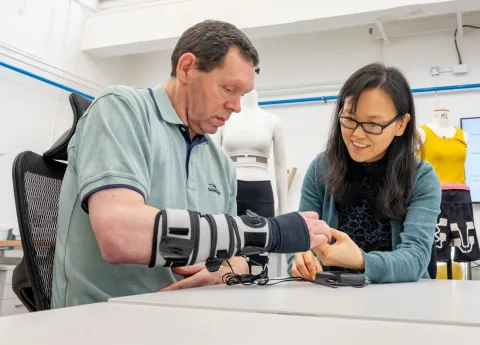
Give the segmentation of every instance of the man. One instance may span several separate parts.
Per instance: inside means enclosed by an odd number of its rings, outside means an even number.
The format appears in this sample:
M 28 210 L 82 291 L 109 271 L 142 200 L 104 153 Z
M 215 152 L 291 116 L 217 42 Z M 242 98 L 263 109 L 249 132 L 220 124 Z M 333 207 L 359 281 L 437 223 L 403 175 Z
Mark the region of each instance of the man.
M 240 97 L 254 88 L 255 69 L 259 62 L 258 53 L 245 35 L 233 25 L 217 21 L 205 21 L 190 28 L 180 38 L 173 52 L 171 76 L 165 87 L 160 86 L 153 89 L 130 88 L 123 86 L 109 87 L 98 96 L 78 123 L 76 131 L 68 146 L 68 166 L 61 189 L 57 243 L 54 265 L 52 293 L 52 307 L 56 308 L 104 301 L 112 297 L 222 283 L 222 276 L 231 269 L 222 265 L 217 272 L 210 273 L 204 265 L 187 265 L 175 268 L 157 267 L 154 261 L 160 260 L 154 249 L 163 236 L 157 233 L 162 225 L 159 217 L 166 221 L 165 209 L 192 210 L 204 214 L 236 216 L 236 175 L 232 164 L 226 154 L 210 140 L 208 134 L 212 134 L 229 119 L 231 112 L 240 112 Z M 316 214 L 297 215 L 308 227 L 311 242 L 313 228 L 322 239 L 330 236 Z M 247 262 L 241 257 L 232 257 L 229 261 L 236 273 L 248 273 Z M 178 233 L 186 230 L 175 228 Z

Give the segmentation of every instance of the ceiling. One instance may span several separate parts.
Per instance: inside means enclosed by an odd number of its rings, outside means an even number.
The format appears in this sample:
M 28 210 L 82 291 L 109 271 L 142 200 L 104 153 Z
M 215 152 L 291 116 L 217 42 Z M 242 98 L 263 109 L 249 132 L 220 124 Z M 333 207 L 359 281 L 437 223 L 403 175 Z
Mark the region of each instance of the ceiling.
M 460 17 L 455 13 L 450 13 L 426 17 L 406 19 L 397 20 L 399 19 L 380 21 L 387 39 L 392 39 L 410 36 L 423 35 L 431 33 L 448 32 L 453 32 L 459 25 L 459 21 L 464 25 L 468 24 L 480 26 L 480 11 L 463 12 Z M 381 35 L 381 33 L 378 26 L 374 29 L 377 35 Z
M 303 19 L 286 21 L 282 14 L 270 12 L 270 16 L 265 16 L 265 23 L 258 20 L 264 20 L 261 13 L 248 16 L 237 15 L 242 23 L 241 27 L 252 39 L 280 36 L 292 34 L 326 31 L 344 28 L 361 27 L 367 25 L 373 29 L 374 36 L 388 42 L 397 38 L 439 32 L 452 32 L 463 24 L 480 25 L 480 0 L 459 0 L 453 1 L 427 0 L 431 3 L 397 7 L 380 10 L 320 17 L 325 11 L 317 11 L 318 18 L 309 11 Z M 87 18 L 83 39 L 83 51 L 99 57 L 110 57 L 170 49 L 174 46 L 186 23 L 174 19 L 182 16 L 186 22 L 202 17 L 203 13 L 197 13 L 201 8 L 202 1 L 156 0 L 100 0 L 104 7 L 108 5 L 110 9 Z M 187 6 L 198 9 L 186 15 Z M 168 14 L 162 6 L 157 3 L 168 4 Z M 125 21 L 133 21 L 135 25 L 125 26 Z M 127 10 L 133 3 L 137 4 L 134 9 Z M 210 16 L 214 9 L 207 10 Z M 297 11 L 295 15 L 304 14 Z M 137 6 L 143 2 L 145 6 Z M 459 31 L 459 37 L 463 32 Z

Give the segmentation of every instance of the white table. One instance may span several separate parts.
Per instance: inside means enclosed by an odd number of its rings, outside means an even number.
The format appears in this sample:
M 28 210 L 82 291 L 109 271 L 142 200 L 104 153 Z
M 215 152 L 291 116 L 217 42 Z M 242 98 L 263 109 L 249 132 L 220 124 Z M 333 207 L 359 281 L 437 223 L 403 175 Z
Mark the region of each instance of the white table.
M 325 317 L 335 317 L 376 320 L 402 321 L 439 324 L 480 326 L 480 281 L 462 281 L 426 280 L 413 283 L 372 285 L 362 288 L 354 288 L 344 287 L 333 289 L 305 282 L 292 282 L 269 286 L 217 286 L 140 295 L 112 299 L 108 302 L 116 303 L 157 306 L 166 306 L 279 314 L 303 315 Z
M 0 318 L 0 343 L 12 345 L 23 344 L 48 345 L 82 345 L 113 344 L 117 345 L 172 344 L 205 344 L 212 345 L 237 344 L 241 345 L 250 344 L 315 344 L 319 343 L 341 345 L 363 344 L 374 345 L 423 345 L 432 343 L 436 345 L 473 344 L 480 339 L 480 328 L 459 326 L 432 325 L 408 323 L 343 319 L 334 319 L 303 316 L 281 315 L 178 308 L 158 307 L 105 303 L 96 304 Z

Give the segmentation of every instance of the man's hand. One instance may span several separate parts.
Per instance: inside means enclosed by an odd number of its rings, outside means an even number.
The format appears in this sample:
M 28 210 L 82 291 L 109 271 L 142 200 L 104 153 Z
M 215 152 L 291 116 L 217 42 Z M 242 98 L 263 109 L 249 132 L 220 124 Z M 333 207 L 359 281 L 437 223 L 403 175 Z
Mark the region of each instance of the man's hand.
M 204 286 L 216 285 L 223 284 L 223 276 L 227 273 L 231 273 L 232 271 L 229 266 L 226 266 L 222 264 L 217 272 L 209 272 L 204 264 L 190 266 L 173 268 L 172 269 L 175 273 L 184 276 L 185 278 L 160 290 L 160 292 L 192 288 Z M 236 274 L 248 274 L 249 270 L 246 260 L 242 257 L 233 257 L 228 261 Z
M 362 251 L 346 233 L 339 231 L 335 229 L 331 229 L 332 237 L 337 241 L 333 244 L 322 244 L 312 249 L 318 257 L 324 266 L 336 266 L 345 268 L 361 270 L 365 269 L 365 265 Z
M 303 277 L 303 278 L 315 280 L 317 273 L 322 271 L 322 267 L 317 259 L 311 251 L 295 253 L 294 258 L 292 265 L 292 276 L 295 277 Z
M 299 214 L 303 217 L 305 221 L 310 234 L 310 248 L 312 248 L 322 244 L 329 243 L 332 237 L 331 229 L 323 220 L 319 220 L 319 215 L 315 212 L 300 212 Z

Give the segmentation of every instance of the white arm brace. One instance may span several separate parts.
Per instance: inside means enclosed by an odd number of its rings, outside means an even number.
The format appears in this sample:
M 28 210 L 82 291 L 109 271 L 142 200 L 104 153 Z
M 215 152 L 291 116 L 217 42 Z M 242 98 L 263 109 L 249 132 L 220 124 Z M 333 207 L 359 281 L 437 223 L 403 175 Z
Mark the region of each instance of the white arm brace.
M 217 271 L 223 261 L 235 256 L 245 256 L 267 252 L 286 253 L 305 251 L 310 250 L 310 239 L 308 229 L 302 217 L 297 213 L 288 213 L 277 217 L 267 218 L 262 217 L 248 210 L 246 215 L 233 217 L 223 214 L 216 215 L 202 214 L 193 211 L 173 209 L 167 209 L 158 213 L 155 220 L 151 262 L 148 267 L 175 267 L 193 265 L 204 261 L 209 271 Z

